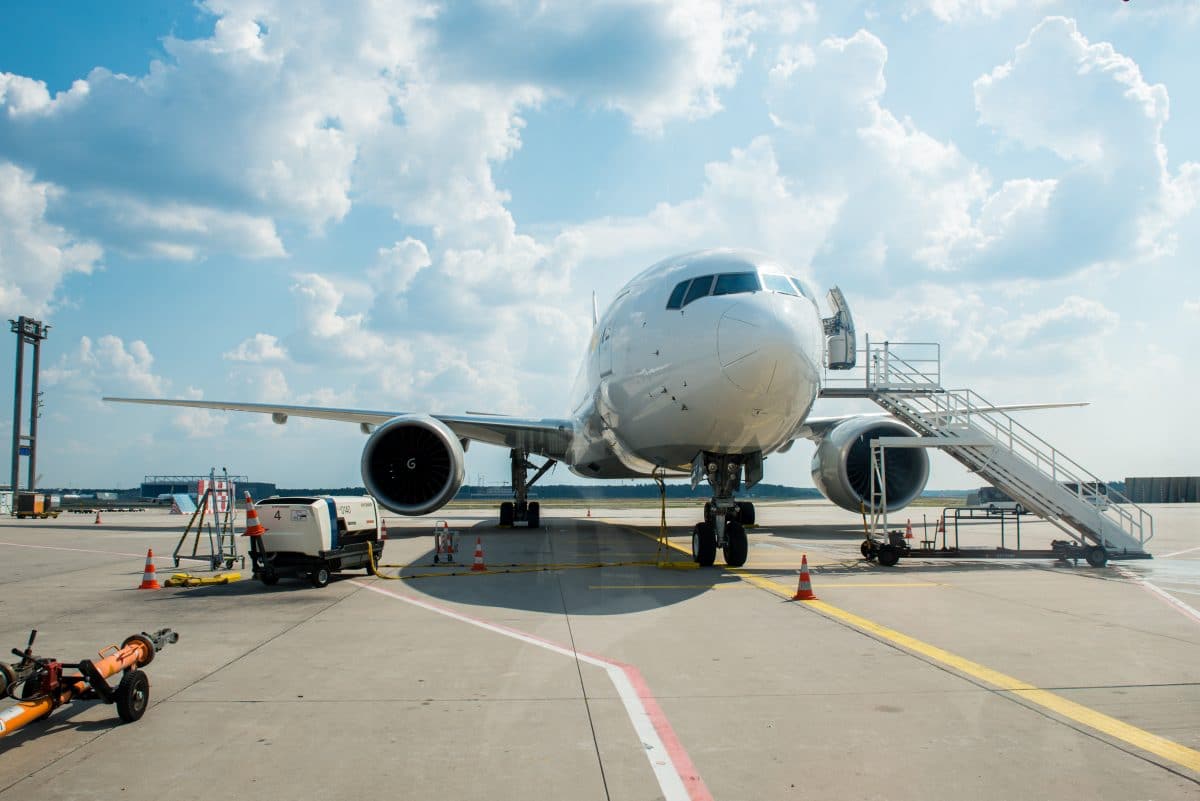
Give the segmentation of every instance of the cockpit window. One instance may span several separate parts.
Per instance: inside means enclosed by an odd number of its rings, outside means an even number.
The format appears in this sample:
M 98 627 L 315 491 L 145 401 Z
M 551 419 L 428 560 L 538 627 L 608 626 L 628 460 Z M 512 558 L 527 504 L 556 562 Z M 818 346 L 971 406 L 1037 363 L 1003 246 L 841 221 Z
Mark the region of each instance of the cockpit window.
M 712 275 L 702 276 L 693 279 L 683 301 L 683 307 L 700 298 L 707 296 L 710 292 L 713 279 Z
M 692 282 L 688 279 L 677 284 L 672 292 L 667 305 L 667 309 L 679 309 L 683 306 L 683 301 L 688 285 Z
M 763 288 L 758 275 L 753 272 L 720 274 L 718 276 L 708 275 L 681 282 L 674 287 L 667 304 L 667 309 L 681 309 L 696 300 L 709 295 L 724 295 L 757 292 Z M 789 286 L 788 294 L 796 294 L 784 276 L 771 276 L 781 280 Z
M 812 300 L 812 297 L 806 288 L 805 284 L 799 278 L 791 277 L 791 281 L 795 286 L 800 295 L 809 299 Z
M 771 291 L 794 296 L 800 294 L 790 280 L 785 276 L 777 274 L 763 274 L 761 277 L 766 289 Z
M 759 291 L 761 287 L 756 273 L 750 272 L 725 274 L 717 276 L 715 287 L 713 291 L 713 295 L 722 295 L 743 293 Z

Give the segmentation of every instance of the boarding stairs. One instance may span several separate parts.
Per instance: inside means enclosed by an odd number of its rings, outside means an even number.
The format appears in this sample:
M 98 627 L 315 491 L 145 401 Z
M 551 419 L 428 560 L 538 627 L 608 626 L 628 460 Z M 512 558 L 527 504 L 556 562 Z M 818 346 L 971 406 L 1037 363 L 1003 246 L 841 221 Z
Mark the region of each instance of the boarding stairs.
M 996 406 L 969 389 L 946 389 L 941 384 L 940 346 L 936 343 L 872 343 L 868 337 L 851 375 L 827 374 L 823 397 L 866 397 L 911 427 L 933 447 L 941 449 L 1030 511 L 1051 522 L 1083 547 L 1103 546 L 1109 557 L 1146 558 L 1145 544 L 1153 537 L 1153 516 L 1120 493 L 1107 488 L 1105 483 Z

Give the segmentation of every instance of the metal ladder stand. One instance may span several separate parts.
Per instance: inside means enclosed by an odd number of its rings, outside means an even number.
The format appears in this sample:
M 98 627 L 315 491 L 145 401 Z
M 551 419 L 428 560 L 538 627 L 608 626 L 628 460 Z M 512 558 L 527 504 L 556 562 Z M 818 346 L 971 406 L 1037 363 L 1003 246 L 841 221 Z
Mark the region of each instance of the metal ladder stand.
M 917 431 L 918 437 L 879 437 L 871 441 L 869 541 L 896 548 L 888 531 L 886 503 L 886 449 L 901 447 L 938 447 L 1029 510 L 1047 520 L 1071 538 L 1071 542 L 1054 542 L 1052 554 L 1061 558 L 1086 558 L 1093 566 L 1101 566 L 1110 558 L 1151 558 L 1144 546 L 1153 536 L 1153 516 L 1120 493 L 1106 488 L 1104 482 L 971 389 L 944 389 L 941 384 L 940 346 L 936 343 L 872 343 L 867 336 L 862 362 L 863 382 L 859 387 L 846 386 L 847 379 L 830 379 L 821 396 L 868 398 Z
M 209 562 L 211 570 L 219 570 L 223 562 L 226 569 L 230 569 L 236 560 L 244 569 L 246 556 L 238 554 L 236 536 L 233 523 L 233 517 L 236 504 L 235 489 L 227 469 L 223 468 L 224 489 L 218 489 L 215 468 L 212 468 L 206 490 L 198 500 L 196 510 L 192 515 L 173 552 L 174 565 L 178 567 L 182 559 L 192 559 Z M 198 553 L 202 533 L 207 533 L 209 554 Z M 216 524 L 215 530 L 211 521 L 205 530 L 205 519 L 210 502 L 213 508 L 213 519 Z M 181 553 L 189 534 L 195 534 L 190 554 Z M 221 495 L 227 496 L 226 508 L 222 514 L 218 500 Z

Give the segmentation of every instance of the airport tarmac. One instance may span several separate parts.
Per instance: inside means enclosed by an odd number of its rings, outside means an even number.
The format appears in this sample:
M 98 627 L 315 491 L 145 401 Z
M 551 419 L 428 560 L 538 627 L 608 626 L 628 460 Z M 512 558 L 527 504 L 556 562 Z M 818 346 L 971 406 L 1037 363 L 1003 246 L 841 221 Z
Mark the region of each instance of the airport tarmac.
M 271 589 L 249 579 L 225 586 L 138 591 L 146 549 L 154 547 L 160 581 L 173 572 L 170 554 L 187 519 L 159 512 L 106 514 L 102 525 L 76 514 L 45 521 L 0 520 L 0 647 L 23 646 L 30 628 L 40 629 L 37 652 L 73 662 L 139 631 L 171 626 L 181 637 L 150 664 L 151 706 L 141 721 L 121 726 L 112 706 L 72 704 L 0 742 L 0 799 L 276 799 L 374 797 L 461 799 L 1020 799 L 1196 799 L 1200 786 L 1200 505 L 1154 506 L 1153 561 L 1114 562 L 1102 569 L 1040 561 L 905 560 L 890 569 L 859 559 L 862 521 L 826 503 L 761 504 L 745 569 L 689 569 L 690 528 L 700 509 L 668 509 L 671 549 L 658 552 L 658 508 L 544 508 L 542 530 L 497 529 L 490 509 L 448 508 L 428 518 L 387 520 L 390 537 L 382 558 L 393 581 L 348 571 L 324 590 L 287 578 Z M 432 565 L 431 528 L 436 517 L 463 533 L 458 561 L 469 566 L 479 536 L 490 572 Z M 818 602 L 792 602 L 801 555 L 807 554 Z M 1021 534 L 1026 547 L 1045 547 L 1055 532 L 1048 523 L 1024 517 Z M 960 530 L 965 544 L 998 544 L 998 528 L 991 521 Z M 900 514 L 918 529 L 931 531 L 938 510 L 914 508 Z M 202 576 L 205 564 L 182 565 Z

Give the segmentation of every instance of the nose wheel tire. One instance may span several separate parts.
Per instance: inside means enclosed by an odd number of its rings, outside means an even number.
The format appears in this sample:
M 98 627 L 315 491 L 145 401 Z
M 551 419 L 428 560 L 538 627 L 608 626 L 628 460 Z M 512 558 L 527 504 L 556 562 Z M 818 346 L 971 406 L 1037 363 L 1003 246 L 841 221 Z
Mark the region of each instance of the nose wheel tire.
M 878 552 L 878 561 L 880 565 L 887 567 L 895 566 L 899 562 L 900 556 L 900 551 L 891 545 L 884 545 Z
M 693 560 L 701 566 L 706 567 L 712 566 L 715 562 L 717 548 L 716 543 L 715 526 L 711 523 L 698 523 L 693 527 L 692 545 Z
M 756 514 L 753 502 L 738 502 L 738 521 L 744 526 L 750 527 L 756 525 Z
M 869 540 L 864 540 L 860 546 L 860 551 L 864 559 L 869 561 L 876 557 L 874 544 Z
M 733 567 L 740 567 L 745 564 L 748 554 L 748 542 L 746 532 L 741 522 L 731 521 L 726 524 L 725 531 L 727 542 L 723 549 L 724 560 L 727 565 Z
M 511 502 L 504 502 L 500 504 L 499 523 L 500 527 L 505 528 L 512 528 L 514 521 L 514 504 Z
M 540 527 L 540 503 L 535 501 L 528 504 L 527 514 L 526 518 L 527 522 L 527 527 L 531 529 L 535 529 Z

